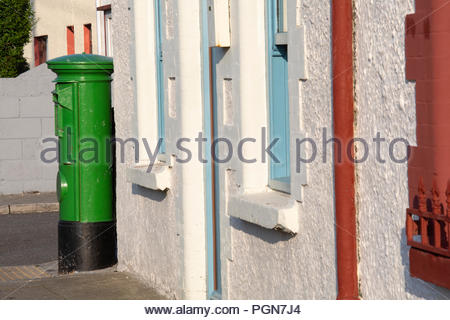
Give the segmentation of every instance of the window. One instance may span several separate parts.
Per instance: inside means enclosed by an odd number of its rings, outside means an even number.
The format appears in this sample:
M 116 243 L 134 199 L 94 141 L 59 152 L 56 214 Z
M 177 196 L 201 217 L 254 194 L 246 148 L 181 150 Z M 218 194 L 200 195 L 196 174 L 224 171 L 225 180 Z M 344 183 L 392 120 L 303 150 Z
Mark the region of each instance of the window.
M 164 143 L 165 135 L 164 106 L 164 75 L 163 62 L 162 37 L 161 9 L 161 0 L 155 0 L 155 19 L 156 41 L 156 52 L 157 74 L 157 89 L 158 111 L 158 139 L 162 139 L 162 142 L 160 150 L 161 153 L 165 153 L 165 141 Z
M 34 52 L 35 66 L 38 66 L 43 63 L 46 62 L 47 58 L 47 36 L 40 36 L 34 38 Z
M 112 30 L 112 17 L 111 4 L 97 7 L 97 19 L 98 23 L 97 28 L 99 42 L 98 40 L 98 53 L 103 55 L 113 57 L 112 38 L 111 32 Z
M 85 24 L 84 27 L 84 52 L 88 54 L 91 54 L 92 52 L 92 35 L 91 24 Z
M 75 52 L 75 43 L 74 30 L 74 26 L 68 26 L 67 29 L 67 54 L 70 55 L 74 54 Z
M 268 64 L 269 108 L 269 122 L 270 142 L 279 139 L 272 150 L 278 161 L 271 159 L 269 166 L 269 187 L 275 190 L 290 193 L 290 137 L 289 114 L 288 83 L 288 50 L 286 33 L 287 29 L 286 14 L 287 10 L 286 6 L 287 0 L 267 0 L 268 36 Z
M 287 31 L 287 0 L 276 0 L 277 2 L 277 13 L 276 11 L 277 17 L 277 32 L 280 33 L 286 33 Z
M 105 40 L 105 55 L 108 56 L 112 57 L 113 56 L 112 37 L 112 14 L 111 9 L 104 11 L 104 28 L 105 36 L 104 34 Z

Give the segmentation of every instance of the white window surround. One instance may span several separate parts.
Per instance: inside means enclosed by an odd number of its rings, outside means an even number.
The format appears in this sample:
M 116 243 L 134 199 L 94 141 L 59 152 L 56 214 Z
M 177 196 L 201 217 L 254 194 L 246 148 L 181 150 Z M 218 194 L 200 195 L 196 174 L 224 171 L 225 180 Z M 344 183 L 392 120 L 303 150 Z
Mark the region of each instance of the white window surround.
M 219 134 L 232 138 L 233 143 L 237 143 L 241 137 L 261 137 L 261 128 L 267 127 L 267 96 L 261 93 L 267 91 L 266 72 L 266 42 L 265 21 L 266 1 L 236 1 L 231 11 L 236 13 L 232 20 L 236 19 L 237 30 L 231 50 L 238 53 L 230 57 L 231 61 L 222 60 L 218 68 L 218 79 L 232 79 L 232 112 L 225 116 L 223 112 L 218 112 L 218 124 L 226 124 L 219 127 Z M 230 174 L 220 189 L 221 194 L 224 198 L 225 205 L 221 206 L 221 216 L 230 216 L 266 228 L 294 234 L 299 232 L 302 195 L 306 174 L 306 165 L 301 167 L 301 173 L 296 172 L 296 153 L 291 152 L 291 166 L 292 174 L 290 195 L 267 188 L 268 174 L 268 164 L 261 161 L 249 165 L 236 160 L 231 162 L 228 167 Z M 279 33 L 277 41 L 282 44 L 289 43 L 288 47 L 292 56 L 289 62 L 289 82 L 291 121 L 291 148 L 295 151 L 295 138 L 304 136 L 300 127 L 300 79 L 305 79 L 304 47 L 303 27 L 290 24 L 289 33 Z M 222 111 L 227 99 L 223 89 L 218 91 L 218 108 Z M 294 1 L 294 12 L 292 12 L 292 1 L 286 1 L 291 10 L 286 11 L 289 21 L 296 21 L 296 9 Z M 259 142 L 263 139 L 258 139 L 258 144 L 248 145 L 250 154 L 260 149 Z M 229 70 L 226 64 L 235 62 L 239 68 Z M 260 106 L 261 112 L 255 113 L 255 105 Z M 230 231 L 225 228 L 224 235 Z M 223 85 L 219 81 L 218 88 Z M 231 122 L 233 126 L 225 125 Z M 269 132 L 266 131 L 266 140 Z
M 228 202 L 228 214 L 233 217 L 261 226 L 268 229 L 273 229 L 292 234 L 297 234 L 299 230 L 299 203 L 289 195 L 274 191 L 270 190 L 265 192 L 230 195 Z
M 157 79 L 156 75 L 157 71 L 157 67 L 156 41 L 154 1 L 140 0 L 134 0 L 134 40 L 135 46 L 134 50 L 133 73 L 135 96 L 135 114 L 132 125 L 133 127 L 133 134 L 138 138 L 139 144 L 139 163 L 150 162 L 143 141 L 144 137 L 150 146 L 156 146 L 158 139 L 158 96 Z
M 154 165 L 151 172 L 147 172 L 150 163 L 143 140 L 145 138 L 150 146 L 156 146 L 158 139 L 158 106 L 156 70 L 157 59 L 156 58 L 156 42 L 154 2 L 143 0 L 134 0 L 134 20 L 135 24 L 134 28 L 135 38 L 135 61 L 134 66 L 136 115 L 133 124 L 133 133 L 135 133 L 139 141 L 139 163 L 127 168 L 126 174 L 128 182 L 150 189 L 155 190 L 164 191 L 170 188 L 171 178 L 171 172 L 170 159 L 166 159 L 162 154 L 158 154 L 158 160 Z

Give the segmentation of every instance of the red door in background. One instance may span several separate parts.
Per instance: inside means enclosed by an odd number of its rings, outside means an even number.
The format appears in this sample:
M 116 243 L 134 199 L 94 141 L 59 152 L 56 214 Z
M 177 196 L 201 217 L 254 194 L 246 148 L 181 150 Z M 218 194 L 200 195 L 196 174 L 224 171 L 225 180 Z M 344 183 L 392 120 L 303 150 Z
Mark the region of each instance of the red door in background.
M 74 54 L 75 52 L 75 43 L 74 30 L 74 26 L 68 26 L 67 29 L 67 54 L 70 55 Z
M 85 24 L 83 28 L 84 30 L 84 52 L 88 54 L 91 54 L 92 52 L 92 31 L 91 24 Z

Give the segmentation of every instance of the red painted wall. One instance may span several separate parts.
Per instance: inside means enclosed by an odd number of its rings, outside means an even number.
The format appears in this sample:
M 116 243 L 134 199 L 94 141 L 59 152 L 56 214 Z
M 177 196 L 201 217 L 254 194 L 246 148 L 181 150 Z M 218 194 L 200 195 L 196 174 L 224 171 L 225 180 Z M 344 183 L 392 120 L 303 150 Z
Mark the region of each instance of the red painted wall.
M 416 80 L 417 147 L 413 147 L 410 161 L 408 174 L 410 190 L 410 206 L 414 205 L 413 201 L 417 191 L 419 177 L 423 178 L 426 190 L 431 192 L 434 178 L 440 191 L 440 199 L 445 205 L 446 201 L 445 193 L 450 174 L 450 2 L 446 0 L 416 0 L 416 13 L 406 17 L 406 54 L 407 58 L 406 71 L 407 80 Z
M 423 179 L 426 201 L 426 212 L 432 212 L 437 203 L 442 207 L 434 211 L 434 214 L 447 215 L 447 200 L 446 191 L 450 176 L 450 0 L 416 0 L 416 13 L 406 16 L 406 79 L 416 81 L 417 147 L 411 147 L 411 156 L 408 167 L 408 173 L 410 208 L 418 209 L 419 200 L 418 193 L 419 180 Z M 411 259 L 411 272 L 417 270 L 413 264 L 426 263 L 415 258 L 422 255 L 412 254 Z M 433 184 L 438 192 L 432 194 Z M 450 226 L 446 232 L 447 239 L 449 238 Z M 428 273 L 426 281 L 431 281 Z M 450 274 L 450 267 L 446 275 Z M 425 278 L 417 274 L 414 276 Z

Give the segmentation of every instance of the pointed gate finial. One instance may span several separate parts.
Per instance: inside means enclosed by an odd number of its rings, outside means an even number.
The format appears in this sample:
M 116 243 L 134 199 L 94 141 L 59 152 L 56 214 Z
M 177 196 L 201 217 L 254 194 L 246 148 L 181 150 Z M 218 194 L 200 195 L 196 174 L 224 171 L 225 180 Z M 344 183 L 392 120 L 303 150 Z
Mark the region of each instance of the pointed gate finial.
M 426 203 L 425 194 L 426 192 L 424 184 L 423 179 L 421 176 L 419 180 L 418 191 L 419 207 L 419 211 L 422 212 L 426 212 Z
M 433 180 L 432 195 L 432 210 L 433 214 L 439 215 L 441 212 L 440 194 L 437 182 L 434 178 Z
M 449 178 L 446 192 L 447 200 L 447 216 L 450 217 L 450 180 Z

